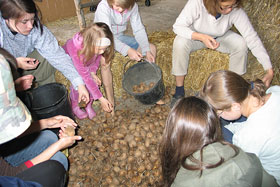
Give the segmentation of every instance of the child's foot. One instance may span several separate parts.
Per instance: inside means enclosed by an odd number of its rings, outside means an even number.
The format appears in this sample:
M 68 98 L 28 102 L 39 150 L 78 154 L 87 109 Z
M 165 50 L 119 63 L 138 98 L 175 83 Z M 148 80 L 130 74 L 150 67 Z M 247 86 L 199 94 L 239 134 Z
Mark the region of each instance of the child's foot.
M 88 114 L 77 106 L 78 107 L 72 108 L 72 110 L 73 112 L 76 117 L 80 119 L 84 119 L 88 117 Z
M 93 119 L 96 115 L 96 113 L 90 104 L 89 103 L 85 109 L 87 113 L 89 119 Z

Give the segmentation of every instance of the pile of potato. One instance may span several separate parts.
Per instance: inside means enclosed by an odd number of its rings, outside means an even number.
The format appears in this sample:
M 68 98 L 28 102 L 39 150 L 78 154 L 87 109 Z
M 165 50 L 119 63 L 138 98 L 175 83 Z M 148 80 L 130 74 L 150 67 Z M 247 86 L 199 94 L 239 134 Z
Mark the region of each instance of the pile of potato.
M 138 85 L 134 85 L 133 88 L 133 92 L 136 93 L 144 93 L 149 90 L 153 88 L 155 84 L 156 83 L 152 82 L 148 84 L 144 83 L 145 82 L 140 82 L 140 84 Z
M 80 127 L 77 133 L 83 137 L 84 141 L 80 142 L 75 146 L 69 150 L 69 156 L 70 166 L 68 186 L 107 186 L 112 187 L 116 186 L 120 187 L 133 186 L 158 186 L 161 180 L 161 170 L 159 156 L 159 145 L 167 116 L 170 110 L 168 105 L 161 106 L 157 105 L 148 108 L 143 112 L 127 108 L 115 111 L 115 115 L 106 114 L 100 111 L 97 112 L 97 116 L 92 120 L 84 120 L 78 121 Z M 167 99 L 171 96 L 165 96 Z

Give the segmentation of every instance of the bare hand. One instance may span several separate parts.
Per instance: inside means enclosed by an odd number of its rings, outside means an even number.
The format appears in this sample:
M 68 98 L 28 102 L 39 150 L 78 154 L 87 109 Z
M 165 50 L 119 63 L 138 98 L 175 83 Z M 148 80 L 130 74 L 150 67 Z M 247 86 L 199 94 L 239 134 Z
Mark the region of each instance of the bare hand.
M 113 106 L 106 98 L 102 97 L 98 100 L 101 102 L 101 106 L 103 110 L 107 112 L 111 112 L 114 108 Z
M 39 61 L 33 58 L 25 57 L 18 57 L 17 59 L 16 57 L 18 68 L 20 68 L 24 70 L 29 70 L 36 69 L 39 64 Z
M 147 61 L 154 63 L 155 62 L 155 58 L 151 52 L 149 51 L 147 51 L 146 56 Z
M 208 35 L 203 35 L 203 37 L 202 41 L 205 45 L 207 47 L 211 49 L 217 49 L 219 46 L 220 45 L 219 42 L 218 42 L 212 37 Z
M 273 78 L 274 72 L 273 74 L 273 69 L 272 68 L 268 70 L 267 71 L 265 75 L 262 80 L 267 88 L 268 87 L 269 87 L 271 82 Z
M 50 128 L 59 128 L 64 129 L 66 126 L 70 125 L 74 127 L 75 129 L 77 126 L 77 124 L 70 118 L 66 116 L 58 115 L 59 116 L 55 116 L 50 118 L 40 120 L 40 124 L 42 124 L 43 129 Z
M 130 59 L 133 60 L 140 61 L 142 57 L 143 57 L 141 53 L 136 50 L 132 48 L 130 48 L 127 53 Z
M 16 91 L 22 91 L 27 90 L 31 88 L 34 77 L 33 75 L 27 75 L 23 76 L 15 80 L 15 87 Z
M 79 104 L 82 100 L 87 104 L 89 101 L 89 95 L 88 91 L 85 86 L 86 85 L 79 85 L 78 88 L 79 97 L 78 100 Z
M 91 75 L 94 80 L 95 81 L 97 85 L 101 86 L 101 82 L 102 83 L 100 79 L 99 78 L 95 73 L 91 72 Z
M 59 144 L 59 149 L 61 150 L 67 148 L 71 146 L 77 141 L 82 139 L 82 137 L 80 136 L 66 136 L 65 134 L 63 135 L 64 134 L 59 134 L 60 139 L 58 140 Z

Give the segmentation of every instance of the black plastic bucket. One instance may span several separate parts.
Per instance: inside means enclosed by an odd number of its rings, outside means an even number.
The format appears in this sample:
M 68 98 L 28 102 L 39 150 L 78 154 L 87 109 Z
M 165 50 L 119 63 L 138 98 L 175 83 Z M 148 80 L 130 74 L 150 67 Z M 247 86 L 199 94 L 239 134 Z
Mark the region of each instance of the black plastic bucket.
M 150 63 L 146 61 L 142 61 L 135 64 L 129 68 L 128 69 L 124 74 L 122 82 L 123 87 L 125 91 L 129 94 L 133 96 L 139 101 L 144 104 L 154 104 L 161 99 L 164 95 L 165 88 L 163 83 L 162 76 L 162 72 L 160 68 L 154 63 Z M 155 83 L 153 87 L 147 91 L 142 93 L 134 93 L 133 91 L 133 87 L 134 85 L 138 85 L 143 82 L 148 86 L 151 82 Z M 126 66 L 130 61 L 128 61 L 124 66 L 124 72 Z
M 62 115 L 67 116 L 74 120 L 74 117 L 72 112 L 70 103 L 68 97 L 68 92 L 65 86 L 61 84 L 57 83 L 51 83 L 44 85 L 36 88 L 30 91 L 29 96 L 30 103 L 31 105 L 30 109 L 33 119 L 36 120 L 43 119 L 51 117 L 58 115 Z

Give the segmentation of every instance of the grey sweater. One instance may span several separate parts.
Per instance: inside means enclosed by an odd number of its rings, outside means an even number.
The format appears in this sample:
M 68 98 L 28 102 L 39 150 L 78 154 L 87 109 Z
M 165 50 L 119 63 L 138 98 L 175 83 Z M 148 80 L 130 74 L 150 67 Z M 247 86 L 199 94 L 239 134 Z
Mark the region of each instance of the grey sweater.
M 61 72 L 67 79 L 71 81 L 72 84 L 76 89 L 78 85 L 84 84 L 82 79 L 76 70 L 73 64 L 71 59 L 59 45 L 56 39 L 52 33 L 44 25 L 42 36 L 39 28 L 34 27 L 28 35 L 23 35 L 19 33 L 15 35 L 11 32 L 3 18 L 0 12 L 0 46 L 5 49 L 9 52 L 15 57 L 25 57 L 29 54 L 35 49 L 55 68 Z
M 94 22 L 102 22 L 107 24 L 111 30 L 114 36 L 115 50 L 122 54 L 123 56 L 127 56 L 127 52 L 130 47 L 119 40 L 118 41 L 118 36 L 123 35 L 127 28 L 127 27 L 129 20 L 133 31 L 133 34 L 136 40 L 140 46 L 142 51 L 142 54 L 145 55 L 147 51 L 151 51 L 150 50 L 147 34 L 141 20 L 138 9 L 138 5 L 135 3 L 131 10 L 128 10 L 124 11 L 121 15 L 120 13 L 113 10 L 109 5 L 107 1 L 108 0 L 102 0 L 98 5 L 95 15 Z

